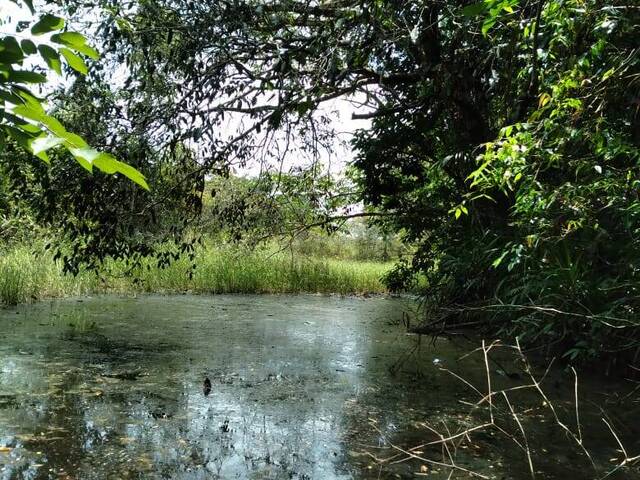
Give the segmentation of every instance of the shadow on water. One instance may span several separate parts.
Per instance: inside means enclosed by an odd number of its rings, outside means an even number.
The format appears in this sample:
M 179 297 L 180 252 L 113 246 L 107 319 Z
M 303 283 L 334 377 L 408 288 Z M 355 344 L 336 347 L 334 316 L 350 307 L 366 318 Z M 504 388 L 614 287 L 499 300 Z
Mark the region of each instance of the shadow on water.
M 133 298 L 104 297 L 54 302 L 0 312 L 0 479 L 104 479 L 158 478 L 197 479 L 223 478 L 290 479 L 415 478 L 416 473 L 446 479 L 450 471 L 427 466 L 418 460 L 378 463 L 373 459 L 393 455 L 390 443 L 407 448 L 424 442 L 431 435 L 424 424 L 464 418 L 469 390 L 464 384 L 440 371 L 442 364 L 462 368 L 468 381 L 481 385 L 485 366 L 481 360 L 469 357 L 462 365 L 457 361 L 465 351 L 446 341 L 418 346 L 397 324 L 410 303 L 397 299 L 345 299 L 309 296 L 281 296 L 153 297 Z M 530 478 L 525 460 L 488 434 L 479 437 L 472 451 L 460 453 L 461 463 L 491 478 Z M 583 459 L 555 448 L 549 440 L 548 426 L 541 422 L 532 438 L 548 458 L 540 462 L 541 478 L 555 478 L 561 472 L 580 471 Z

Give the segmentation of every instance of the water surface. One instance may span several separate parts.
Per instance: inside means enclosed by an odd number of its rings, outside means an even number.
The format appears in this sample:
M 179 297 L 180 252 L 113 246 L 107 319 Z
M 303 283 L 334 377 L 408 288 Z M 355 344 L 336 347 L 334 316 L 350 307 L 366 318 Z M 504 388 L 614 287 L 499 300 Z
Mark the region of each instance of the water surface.
M 48 302 L 0 311 L 0 479 L 214 479 L 330 479 L 446 477 L 450 471 L 415 460 L 381 464 L 375 460 L 399 454 L 392 444 L 405 449 L 419 444 L 431 435 L 425 425 L 463 417 L 468 410 L 469 387 L 439 369 L 444 365 L 460 371 L 459 359 L 469 346 L 442 340 L 433 345 L 406 334 L 402 325 L 403 313 L 414 308 L 408 300 L 381 298 L 365 299 L 310 296 L 148 296 L 137 298 L 101 297 Z M 459 452 L 460 464 L 494 478 L 529 478 L 525 457 L 506 443 L 503 447 L 487 434 L 472 451 Z M 549 444 L 541 445 L 550 456 L 538 466 L 541 478 L 554 478 L 558 471 L 581 471 L 582 459 Z M 479 356 L 464 359 L 465 378 L 481 386 L 485 367 Z M 203 379 L 211 379 L 211 393 L 204 395 Z M 545 439 L 544 425 L 536 435 Z M 434 458 L 434 452 L 417 452 Z

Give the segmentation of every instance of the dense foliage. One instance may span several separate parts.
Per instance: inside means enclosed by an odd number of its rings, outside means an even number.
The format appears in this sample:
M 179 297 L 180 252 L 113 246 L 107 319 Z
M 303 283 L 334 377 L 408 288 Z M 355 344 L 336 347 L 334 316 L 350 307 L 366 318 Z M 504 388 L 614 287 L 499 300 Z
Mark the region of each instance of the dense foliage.
M 446 252 L 449 258 L 469 259 L 467 251 L 480 253 L 471 263 L 473 269 L 462 284 L 452 287 L 466 296 L 476 297 L 477 284 L 483 284 L 477 302 L 499 304 L 491 318 L 505 326 L 501 328 L 538 343 L 559 342 L 567 357 L 591 357 L 603 352 L 638 351 L 639 270 L 640 246 L 637 238 L 639 223 L 640 100 L 640 9 L 618 2 L 550 2 L 539 5 L 538 24 L 523 32 L 533 35 L 529 49 L 523 41 L 505 55 L 525 59 L 529 51 L 536 56 L 517 69 L 516 91 L 526 91 L 526 99 L 511 107 L 518 115 L 505 108 L 495 120 L 496 136 L 476 150 L 478 166 L 469 176 L 471 190 L 464 199 L 474 211 L 468 221 L 484 240 L 484 247 L 464 240 L 458 249 Z M 488 230 L 477 213 L 483 194 L 508 207 L 505 224 Z M 491 30 L 495 53 L 520 27 L 518 15 L 502 17 L 503 24 Z M 462 269 L 458 261 L 451 262 L 453 276 Z M 483 290 L 489 285 L 490 298 Z
M 145 190 L 149 190 L 145 176 L 129 164 L 117 159 L 124 153 L 129 158 L 133 149 L 130 143 L 110 144 L 104 140 L 108 132 L 113 133 L 113 110 L 117 110 L 116 100 L 101 91 L 99 85 L 88 88 L 82 79 L 89 71 L 83 56 L 98 61 L 98 52 L 88 44 L 84 35 L 68 29 L 64 18 L 48 13 L 40 16 L 37 21 L 29 18 L 35 15 L 34 4 L 29 0 L 13 3 L 26 5 L 31 12 L 17 11 L 27 19 L 1 18 L 0 25 L 6 28 L 15 27 L 15 36 L 4 32 L 0 41 L 0 240 L 33 240 L 36 227 L 54 227 L 53 234 L 71 240 L 70 249 L 58 241 L 56 258 L 63 257 L 64 270 L 77 273 L 81 262 L 95 269 L 96 262 L 110 255 L 118 257 L 138 252 L 131 248 L 132 223 L 123 222 L 117 206 L 118 191 L 123 192 L 128 205 L 133 208 L 140 194 L 137 187 L 119 182 L 112 174 L 118 173 L 133 181 Z M 81 76 L 70 93 L 64 97 L 65 110 L 51 116 L 46 110 L 47 102 L 32 91 L 39 86 L 39 94 L 48 93 L 65 77 Z M 150 246 L 138 243 L 138 251 L 147 252 Z M 119 240 L 122 229 L 126 229 L 127 242 Z M 90 89 L 90 100 L 79 93 Z M 70 155 L 77 163 L 64 161 Z M 144 139 L 136 138 L 135 142 L 144 143 Z M 98 185 L 105 187 L 100 195 Z M 94 169 L 101 174 L 93 176 Z M 57 73 L 57 80 L 50 77 Z
M 438 52 L 422 67 L 431 73 L 403 93 L 403 104 L 412 103 L 421 107 L 375 118 L 373 128 L 360 134 L 355 143 L 359 153 L 356 163 L 367 200 L 373 205 L 407 214 L 391 220 L 420 246 L 412 267 L 428 273 L 431 283 L 427 331 L 452 326 L 486 325 L 534 344 L 558 347 L 567 357 L 592 357 L 605 352 L 636 351 L 638 338 L 638 229 L 639 91 L 638 9 L 619 2 L 485 2 L 464 7 L 459 13 L 440 11 Z M 447 18 L 463 25 L 446 29 Z
M 4 197 L 6 221 L 0 230 L 0 235 L 6 239 L 15 238 L 25 231 L 24 219 L 31 219 L 31 224 L 46 228 L 40 235 L 58 240 L 49 244 L 55 248 L 65 270 L 76 274 L 82 266 L 97 270 L 106 258 L 125 259 L 134 266 L 145 256 L 156 256 L 159 263 L 165 265 L 181 251 L 193 254 L 192 240 L 185 240 L 182 234 L 183 226 L 200 211 L 200 198 L 193 185 L 182 185 L 177 180 L 181 172 L 192 167 L 193 159 L 187 150 L 170 157 L 157 155 L 146 135 L 130 130 L 128 122 L 121 120 L 119 113 L 120 96 L 100 82 L 90 83 L 83 80 L 75 83 L 67 93 L 55 95 L 52 101 L 59 106 L 53 110 L 58 118 L 93 145 L 124 161 L 144 174 L 154 188 L 146 192 L 130 182 L 124 182 L 116 176 L 90 174 L 74 163 L 64 161 L 64 152 L 52 152 L 50 164 L 46 164 L 14 144 L 9 144 L 0 158 L 0 172 L 4 178 L 5 187 L 0 189 L 0 198 Z M 174 245 L 168 252 L 167 242 Z
M 640 336 L 637 320 L 639 251 L 638 152 L 640 133 L 639 9 L 628 2 L 517 0 L 452 1 L 396 0 L 353 0 L 334 2 L 231 0 L 145 0 L 140 2 L 108 0 L 97 10 L 73 1 L 65 2 L 69 16 L 89 24 L 105 55 L 104 66 L 89 73 L 93 83 L 104 86 L 119 99 L 113 105 L 123 129 L 107 125 L 102 135 L 121 147 L 123 160 L 131 161 L 129 141 L 143 145 L 147 176 L 162 163 L 181 167 L 163 180 L 174 200 L 185 193 L 199 203 L 207 177 L 227 178 L 232 167 L 260 161 L 268 174 L 236 203 L 233 194 L 217 194 L 218 216 L 250 229 L 280 231 L 278 199 L 293 198 L 303 215 L 285 229 L 295 232 L 309 225 L 330 225 L 361 212 L 343 208 L 360 199 L 366 212 L 384 231 L 400 232 L 416 254 L 387 277 L 390 285 L 400 288 L 419 271 L 429 279 L 425 331 L 473 326 L 520 337 L 530 345 L 551 345 L 569 357 L 589 358 L 604 352 L 636 352 Z M 360 130 L 352 141 L 356 157 L 350 169 L 352 183 L 347 190 L 313 169 L 334 145 L 333 124 L 327 121 L 337 98 L 353 101 L 355 118 L 371 120 L 371 127 Z M 292 156 L 311 162 L 311 175 L 280 176 L 284 160 Z M 274 208 L 273 224 L 257 224 L 251 216 L 262 208 Z M 108 222 L 116 226 L 128 208 L 118 204 Z M 250 203 L 264 195 L 276 200 L 271 203 Z M 93 93 L 79 97 L 90 103 Z M 299 195 L 306 188 L 314 195 Z

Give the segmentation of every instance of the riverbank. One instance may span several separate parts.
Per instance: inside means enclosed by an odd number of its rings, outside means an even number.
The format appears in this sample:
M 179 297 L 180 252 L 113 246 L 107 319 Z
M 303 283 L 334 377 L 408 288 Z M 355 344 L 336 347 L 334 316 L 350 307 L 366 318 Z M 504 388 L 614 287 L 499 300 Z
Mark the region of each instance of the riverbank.
M 393 263 L 384 263 L 313 257 L 266 250 L 247 250 L 234 247 L 203 247 L 198 250 L 195 262 L 197 266 L 190 277 L 191 266 L 186 259 L 181 259 L 165 268 L 159 268 L 153 261 L 147 261 L 142 265 L 131 270 L 122 262 L 109 261 L 99 272 L 82 271 L 78 276 L 65 275 L 50 253 L 38 246 L 21 246 L 4 250 L 0 255 L 0 304 L 8 305 L 76 295 L 107 293 L 173 293 L 190 292 L 200 294 L 245 293 L 314 293 L 355 295 L 388 293 L 380 278 L 392 267 Z

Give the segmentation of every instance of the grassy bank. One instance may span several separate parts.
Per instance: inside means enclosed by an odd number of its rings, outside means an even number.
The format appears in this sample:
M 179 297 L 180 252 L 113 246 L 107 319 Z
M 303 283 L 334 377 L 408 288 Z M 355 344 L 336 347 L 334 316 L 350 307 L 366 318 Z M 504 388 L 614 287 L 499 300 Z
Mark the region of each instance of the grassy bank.
M 189 276 L 189 263 L 181 259 L 163 270 L 150 262 L 128 273 L 124 265 L 116 262 L 109 262 L 99 275 L 92 272 L 82 272 L 76 277 L 64 275 L 50 254 L 36 247 L 17 247 L 0 252 L 0 303 L 15 304 L 45 298 L 97 293 L 185 292 L 202 293 L 329 293 L 347 294 L 386 293 L 380 278 L 392 265 L 381 263 L 311 258 L 306 256 L 260 251 L 250 252 L 229 247 L 224 248 L 204 247 L 198 252 L 196 269 L 191 280 Z

